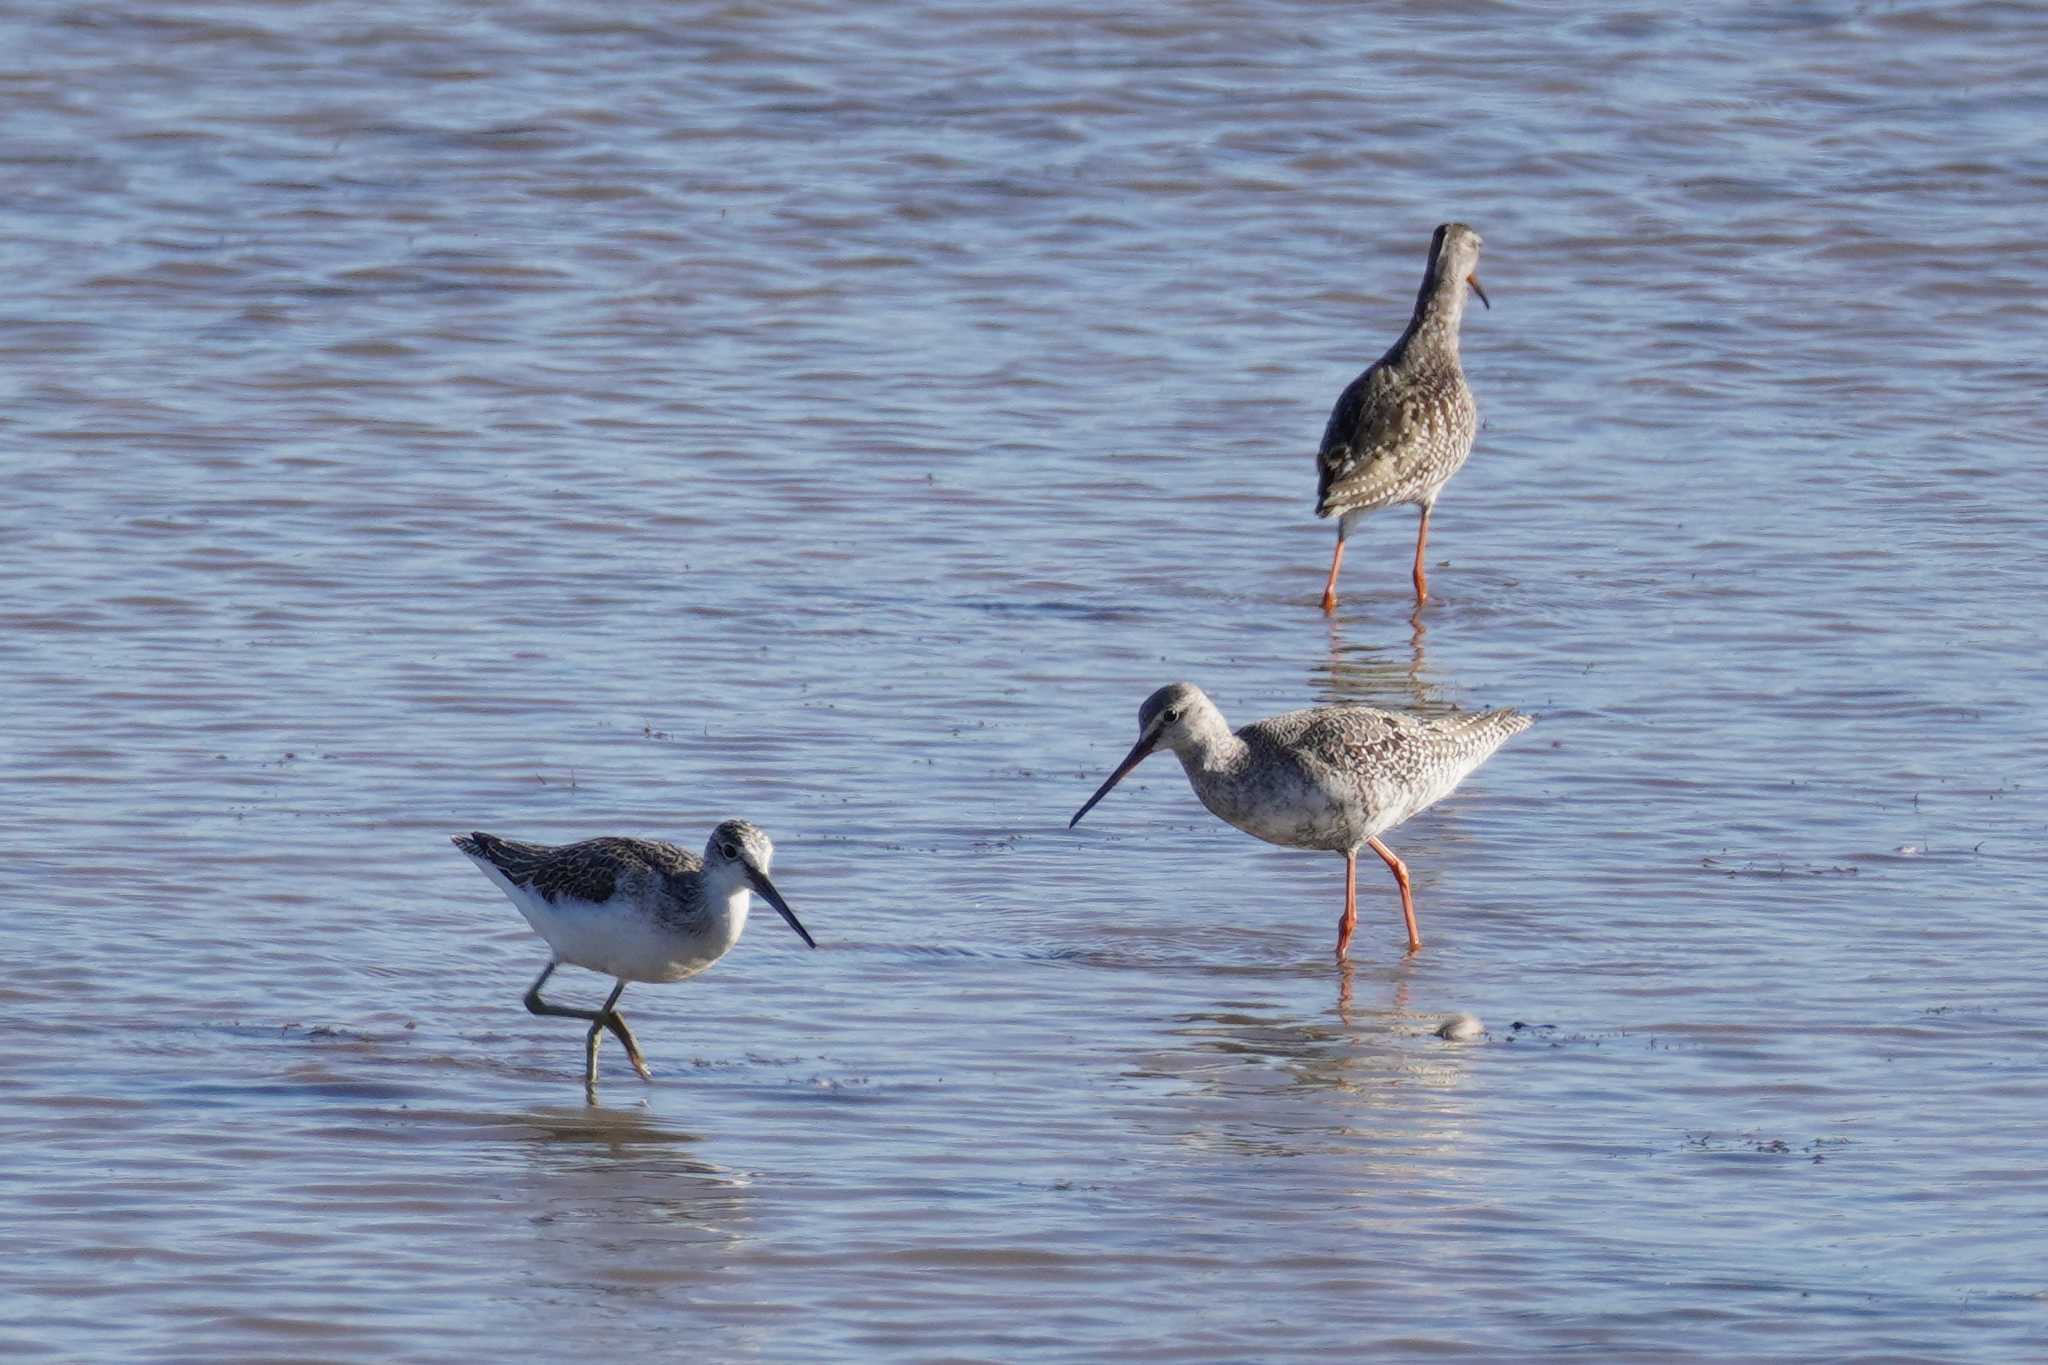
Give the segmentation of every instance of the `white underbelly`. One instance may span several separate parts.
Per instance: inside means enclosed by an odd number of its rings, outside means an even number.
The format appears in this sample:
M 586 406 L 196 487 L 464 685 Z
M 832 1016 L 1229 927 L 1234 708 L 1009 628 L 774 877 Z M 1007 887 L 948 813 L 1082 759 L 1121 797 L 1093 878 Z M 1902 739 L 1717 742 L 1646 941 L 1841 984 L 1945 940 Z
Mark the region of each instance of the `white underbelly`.
M 1256 783 L 1197 786 L 1197 793 L 1211 812 L 1240 830 L 1262 840 L 1286 847 L 1344 852 L 1360 847 L 1369 838 L 1398 821 L 1398 813 L 1373 810 L 1351 795 L 1298 776 L 1293 781 L 1281 774 Z
M 1361 813 L 1332 805 L 1317 804 L 1285 812 L 1246 811 L 1228 820 L 1236 827 L 1265 841 L 1288 847 L 1334 851 L 1345 851 L 1357 847 L 1376 831 L 1368 827 Z
M 619 979 L 644 982 L 671 982 L 691 977 L 715 963 L 739 939 L 747 917 L 747 898 L 694 919 L 688 932 L 675 930 L 632 904 L 617 902 L 599 904 L 567 897 L 552 903 L 531 889 L 507 884 L 506 893 L 560 961 Z

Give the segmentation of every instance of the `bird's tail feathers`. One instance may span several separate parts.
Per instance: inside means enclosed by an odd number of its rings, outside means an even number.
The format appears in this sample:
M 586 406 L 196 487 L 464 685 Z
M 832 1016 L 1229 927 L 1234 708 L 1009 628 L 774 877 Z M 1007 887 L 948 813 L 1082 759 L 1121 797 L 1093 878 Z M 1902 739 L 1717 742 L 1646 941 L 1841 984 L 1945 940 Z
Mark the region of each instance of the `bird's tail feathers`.
M 496 836 L 476 830 L 468 835 L 451 836 L 451 842 L 464 853 L 474 857 L 480 857 L 495 863 L 499 860 L 498 856 L 503 847 L 503 841 Z
M 1467 716 L 1453 723 L 1452 732 L 1458 739 L 1482 747 L 1486 754 L 1528 728 L 1534 723 L 1534 717 L 1510 708 L 1505 708 Z

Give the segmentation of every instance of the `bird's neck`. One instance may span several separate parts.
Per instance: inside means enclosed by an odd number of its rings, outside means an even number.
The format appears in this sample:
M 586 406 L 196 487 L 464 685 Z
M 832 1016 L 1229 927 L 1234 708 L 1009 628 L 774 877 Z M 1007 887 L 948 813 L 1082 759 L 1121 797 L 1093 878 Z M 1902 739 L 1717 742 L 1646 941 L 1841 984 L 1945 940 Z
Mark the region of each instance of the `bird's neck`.
M 704 901 L 709 908 L 726 912 L 743 923 L 750 903 L 751 887 L 743 872 L 730 863 L 712 868 L 706 872 L 703 883 Z
M 1423 281 L 1408 328 L 1394 347 L 1395 354 L 1404 354 L 1421 349 L 1448 354 L 1455 359 L 1458 353 L 1460 327 L 1466 303 L 1466 283 L 1462 277 L 1432 269 Z
M 1227 729 L 1219 719 L 1213 727 L 1205 727 L 1175 749 L 1176 755 L 1191 778 L 1204 774 L 1226 776 L 1242 771 L 1251 760 L 1246 742 Z

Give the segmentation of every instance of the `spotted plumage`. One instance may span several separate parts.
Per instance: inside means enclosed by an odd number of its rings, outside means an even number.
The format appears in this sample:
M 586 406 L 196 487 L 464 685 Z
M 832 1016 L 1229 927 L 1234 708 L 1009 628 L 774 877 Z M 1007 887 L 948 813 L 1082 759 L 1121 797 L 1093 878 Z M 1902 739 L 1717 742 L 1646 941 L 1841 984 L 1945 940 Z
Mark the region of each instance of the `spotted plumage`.
M 1410 325 L 1385 355 L 1351 382 L 1334 405 L 1318 453 L 1318 517 L 1339 517 L 1338 540 L 1323 600 L 1325 611 L 1335 608 L 1335 583 L 1345 541 L 1356 518 L 1376 509 L 1412 503 L 1422 508 L 1414 573 L 1418 601 L 1427 597 L 1424 559 L 1429 515 L 1442 488 L 1469 457 L 1477 428 L 1477 408 L 1460 364 L 1459 335 L 1466 287 L 1479 291 L 1476 270 L 1481 238 L 1465 224 L 1449 223 L 1437 228 Z
M 1343 957 L 1355 919 L 1355 857 L 1361 847 L 1371 846 L 1387 861 L 1402 889 L 1411 947 L 1419 947 L 1405 867 L 1377 837 L 1441 799 L 1502 744 L 1533 722 L 1512 709 L 1441 718 L 1423 718 L 1358 706 L 1319 707 L 1289 712 L 1231 731 L 1215 704 L 1196 686 L 1179 682 L 1155 691 L 1140 708 L 1140 738 L 1127 757 L 1074 817 L 1075 824 L 1128 772 L 1158 747 L 1170 748 L 1179 759 L 1198 798 L 1214 815 L 1255 837 L 1284 846 L 1342 853 L 1347 863 L 1347 906 L 1337 953 Z
M 1506 740 L 1529 726 L 1531 718 L 1509 709 L 1432 720 L 1359 706 L 1333 706 L 1294 711 L 1259 721 L 1236 732 L 1251 753 L 1241 781 L 1230 788 L 1241 800 L 1230 812 L 1209 807 L 1223 818 L 1263 838 L 1254 812 L 1274 788 L 1311 787 L 1325 795 L 1328 818 L 1293 837 L 1269 841 L 1344 853 L 1438 802 Z M 1300 780 L 1289 777 L 1289 768 L 1299 769 Z
M 456 846 L 474 859 L 483 859 L 515 885 L 533 890 L 553 906 L 570 899 L 591 903 L 610 902 L 623 882 L 629 886 L 628 894 L 666 920 L 680 920 L 700 907 L 694 880 L 704 867 L 703 858 L 663 841 L 623 837 L 600 837 L 560 846 L 548 846 L 478 832 L 452 839 Z
M 479 832 L 452 837 L 452 842 L 493 881 L 551 947 L 552 958 L 525 997 L 533 1013 L 591 1019 L 586 1052 L 586 1084 L 594 1090 L 598 1039 L 605 1028 L 616 1034 L 642 1077 L 652 1074 L 615 1004 L 628 981 L 671 982 L 693 976 L 716 962 L 738 941 L 746 924 L 752 895 L 761 894 L 809 947 L 816 945 L 768 879 L 774 847 L 764 832 L 743 820 L 726 820 L 713 830 L 702 857 L 658 840 L 606 836 L 554 847 Z M 615 977 L 617 984 L 603 1008 L 593 1012 L 553 1005 L 540 998 L 540 986 L 564 962 Z

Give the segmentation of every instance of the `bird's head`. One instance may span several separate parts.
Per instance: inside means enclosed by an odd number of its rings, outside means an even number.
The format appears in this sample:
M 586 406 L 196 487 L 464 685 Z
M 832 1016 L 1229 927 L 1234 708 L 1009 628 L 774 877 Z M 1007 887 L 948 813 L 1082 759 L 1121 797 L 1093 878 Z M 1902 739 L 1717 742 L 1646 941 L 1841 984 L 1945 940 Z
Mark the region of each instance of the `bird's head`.
M 1428 272 L 1432 280 L 1456 279 L 1469 286 L 1489 310 L 1490 303 L 1476 275 L 1482 239 L 1477 231 L 1462 223 L 1453 222 L 1439 225 L 1431 244 Z
M 1214 731 L 1225 728 L 1215 706 L 1200 688 L 1185 682 L 1170 684 L 1149 695 L 1139 709 L 1139 738 L 1130 752 L 1070 821 L 1070 829 L 1121 780 L 1156 749 L 1163 747 L 1180 753 L 1196 747 Z
M 815 948 L 815 942 L 768 878 L 775 847 L 764 831 L 744 820 L 732 819 L 717 825 L 707 842 L 704 858 L 707 876 L 744 884 L 764 898 L 809 947 Z

